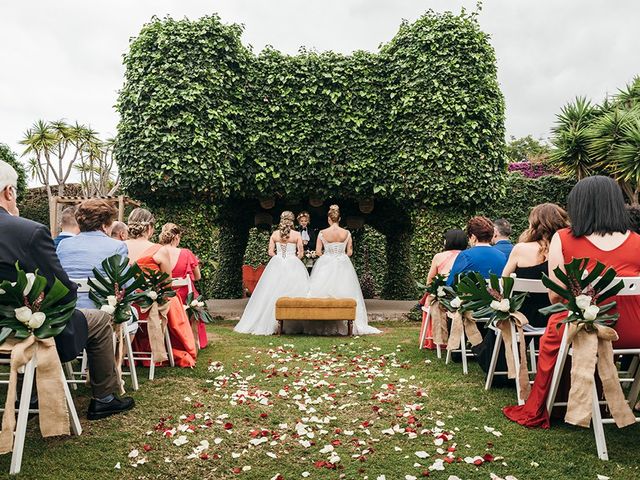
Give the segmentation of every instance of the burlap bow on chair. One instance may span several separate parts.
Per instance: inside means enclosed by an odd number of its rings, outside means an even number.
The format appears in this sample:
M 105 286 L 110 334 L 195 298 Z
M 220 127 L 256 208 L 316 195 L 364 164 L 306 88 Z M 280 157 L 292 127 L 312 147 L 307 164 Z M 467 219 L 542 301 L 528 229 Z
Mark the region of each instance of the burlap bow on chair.
M 567 340 L 573 347 L 571 375 L 571 385 L 565 418 L 566 422 L 578 426 L 589 427 L 592 415 L 593 404 L 592 399 L 596 365 L 602 383 L 604 396 L 612 417 L 619 428 L 625 427 L 635 423 L 635 417 L 625 398 L 619 381 L 618 372 L 614 363 L 612 343 L 619 339 L 615 330 L 609 327 L 595 324 L 595 331 L 588 331 L 584 328 L 584 324 L 576 325 L 572 323 L 567 326 L 569 330 Z
M 451 351 L 460 349 L 463 329 L 467 338 L 474 347 L 482 342 L 482 337 L 477 327 L 477 325 L 471 311 L 466 311 L 463 313 L 457 311 L 454 313 L 448 312 L 446 315 L 453 319 L 447 345 L 447 350 Z
M 147 330 L 151 351 L 152 362 L 160 363 L 168 360 L 168 355 L 165 344 L 164 333 L 168 322 L 167 313 L 170 307 L 169 301 L 160 306 L 155 300 L 150 307 L 140 309 L 142 313 L 148 312 L 147 325 Z
M 521 399 L 525 400 L 529 397 L 530 389 L 526 349 L 523 327 L 528 324 L 528 320 L 525 315 L 520 312 L 514 312 L 509 314 L 510 315 L 508 319 L 497 321 L 496 326 L 500 329 L 505 347 L 505 355 L 507 364 L 508 378 L 513 379 L 517 378 L 519 383 Z M 512 336 L 511 321 L 514 324 L 518 338 L 519 354 L 520 359 L 518 372 L 516 372 L 515 360 L 512 348 L 512 344 L 513 340 Z
M 26 365 L 32 359 L 37 360 L 37 373 L 35 377 L 39 403 L 39 425 L 43 437 L 70 435 L 69 416 L 68 407 L 66 401 L 61 365 L 53 338 L 40 339 L 32 335 L 21 341 L 10 339 L 0 346 L 0 352 L 11 353 L 9 385 L 2 422 L 2 430 L 0 434 L 0 455 L 13 451 L 14 434 L 16 426 L 15 407 L 18 373 L 20 369 Z
M 434 343 L 438 345 L 442 345 L 448 342 L 449 336 L 447 321 L 446 310 L 440 302 L 436 301 L 431 305 L 429 313 L 431 318 L 432 330 L 432 338 Z

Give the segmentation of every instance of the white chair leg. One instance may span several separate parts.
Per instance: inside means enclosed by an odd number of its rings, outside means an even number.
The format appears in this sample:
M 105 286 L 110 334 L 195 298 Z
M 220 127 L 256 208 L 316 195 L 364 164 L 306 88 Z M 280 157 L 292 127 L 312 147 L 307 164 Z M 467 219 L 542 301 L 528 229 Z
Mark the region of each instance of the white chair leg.
M 86 351 L 87 350 L 83 350 L 82 360 L 81 365 L 81 370 L 80 370 L 82 375 L 86 375 L 88 370 L 88 359 Z
M 31 395 L 33 387 L 35 367 L 35 359 L 32 359 L 26 364 L 24 373 L 16 425 L 13 450 L 10 467 L 10 474 L 15 475 L 20 473 L 23 454 Z M 64 384 L 66 387 L 66 380 Z
M 629 402 L 631 407 L 633 408 L 635 404 L 638 400 L 638 396 L 640 395 L 640 368 L 636 368 L 634 380 L 631 385 L 628 398 L 628 402 Z
M 64 372 L 65 376 L 65 385 L 67 382 L 67 380 L 75 380 L 72 363 L 70 362 L 65 362 L 63 365 Z M 71 387 L 73 390 L 77 390 L 77 386 L 75 382 L 71 383 Z
M 510 325 L 512 340 L 511 345 L 504 348 L 511 348 L 514 361 L 514 365 L 516 373 L 516 389 L 518 404 L 520 405 L 524 404 L 524 399 L 522 399 L 520 384 L 518 376 L 520 368 L 521 363 L 519 353 L 517 331 L 512 321 Z
M 532 338 L 529 344 L 530 363 L 531 367 L 531 372 L 534 376 L 537 372 L 537 362 L 535 344 L 535 338 Z
M 549 392 L 547 399 L 547 411 L 549 415 L 551 415 L 560 380 L 565 364 L 568 351 L 568 345 L 567 338 L 568 328 L 566 325 L 565 328 L 555 365 Z
M 166 327 L 165 330 L 165 342 L 170 366 L 173 367 L 175 366 L 175 362 L 173 354 L 172 348 L 169 331 L 168 327 Z
M 592 424 L 594 432 L 599 460 L 607 460 L 609 459 L 607 450 L 605 434 L 604 433 L 604 426 L 602 420 L 598 395 L 595 380 L 592 389 Z
M 153 355 L 151 354 L 149 369 L 149 380 L 153 380 L 155 375 L 155 363 L 153 359 Z
M 441 359 L 442 357 L 441 347 L 440 344 L 436 344 L 436 348 L 437 356 L 438 359 Z
M 419 341 L 420 343 L 419 347 L 420 349 L 424 349 L 424 344 L 427 338 L 427 333 L 426 333 L 428 329 L 430 321 L 430 316 L 429 312 L 425 312 L 425 314 L 426 314 L 424 327 L 422 329 Z
M 64 389 L 64 392 L 68 408 L 72 433 L 77 436 L 81 435 L 82 429 L 72 396 L 67 384 L 65 381 L 63 385 Z M 61 374 L 64 380 L 64 373 Z
M 129 335 L 126 331 L 124 337 L 126 349 L 126 355 L 128 360 L 131 379 L 132 385 L 132 390 L 137 391 L 139 387 L 136 368 L 135 363 L 130 333 Z
M 463 374 L 466 375 L 468 374 L 467 351 L 466 338 L 464 330 L 464 328 L 461 335 L 461 350 L 462 358 L 463 370 Z
M 451 360 L 451 351 L 449 350 L 447 350 L 447 352 L 445 360 L 445 364 L 449 364 L 449 363 Z
M 485 390 L 489 390 L 491 389 L 496 367 L 501 344 L 502 344 L 502 335 L 500 330 L 497 330 L 495 333 L 496 338 L 489 367 L 485 384 Z M 491 334 L 488 331 L 487 334 Z

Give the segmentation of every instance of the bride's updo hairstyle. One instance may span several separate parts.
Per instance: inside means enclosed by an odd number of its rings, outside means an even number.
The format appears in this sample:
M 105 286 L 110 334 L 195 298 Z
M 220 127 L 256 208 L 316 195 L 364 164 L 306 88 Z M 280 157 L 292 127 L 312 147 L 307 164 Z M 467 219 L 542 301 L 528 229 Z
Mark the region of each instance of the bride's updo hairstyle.
M 182 234 L 182 229 L 177 225 L 173 223 L 167 223 L 163 225 L 161 232 L 159 236 L 159 243 L 162 245 L 167 245 L 172 243 L 177 236 Z
M 295 217 L 292 211 L 282 211 L 280 218 L 280 222 L 278 228 L 280 235 L 281 242 L 286 242 L 289 238 L 291 230 L 294 224 Z
M 338 205 L 334 204 L 329 207 L 328 216 L 329 219 L 334 223 L 339 223 L 340 218 L 340 210 Z
M 143 208 L 135 208 L 129 215 L 127 223 L 129 230 L 129 238 L 136 239 L 141 237 L 145 234 L 155 225 L 155 218 L 149 211 Z

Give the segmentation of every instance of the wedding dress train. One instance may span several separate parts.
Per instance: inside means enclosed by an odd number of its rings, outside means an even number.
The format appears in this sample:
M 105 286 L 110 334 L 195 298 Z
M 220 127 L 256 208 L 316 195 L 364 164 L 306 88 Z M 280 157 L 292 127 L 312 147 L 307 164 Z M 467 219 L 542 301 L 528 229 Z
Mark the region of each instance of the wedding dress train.
M 275 319 L 275 303 L 279 297 L 306 297 L 308 292 L 309 276 L 306 267 L 296 255 L 296 244 L 292 243 L 276 243 L 276 255 L 271 258 L 252 294 L 240 320 L 234 329 L 236 332 L 260 335 L 273 335 L 277 330 L 277 323 Z M 284 333 L 288 333 L 289 329 L 286 321 Z

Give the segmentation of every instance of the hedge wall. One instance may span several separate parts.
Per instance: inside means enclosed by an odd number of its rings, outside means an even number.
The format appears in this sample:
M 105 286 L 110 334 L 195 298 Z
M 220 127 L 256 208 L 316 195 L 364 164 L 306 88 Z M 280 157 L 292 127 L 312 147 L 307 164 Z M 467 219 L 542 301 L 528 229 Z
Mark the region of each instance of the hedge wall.
M 505 170 L 503 98 L 497 81 L 495 53 L 474 15 L 428 12 L 412 24 L 403 23 L 396 36 L 377 53 L 356 52 L 350 56 L 302 51 L 293 57 L 268 48 L 257 56 L 241 44 L 241 26 L 223 24 L 216 15 L 195 20 L 153 19 L 131 43 L 124 60 L 126 71 L 117 106 L 121 116 L 115 151 L 125 188 L 131 196 L 145 200 L 164 198 L 210 199 L 219 204 L 227 199 L 255 199 L 271 195 L 292 200 L 317 195 L 326 198 L 360 199 L 373 196 L 406 205 L 482 204 L 495 200 L 501 188 L 496 188 Z

